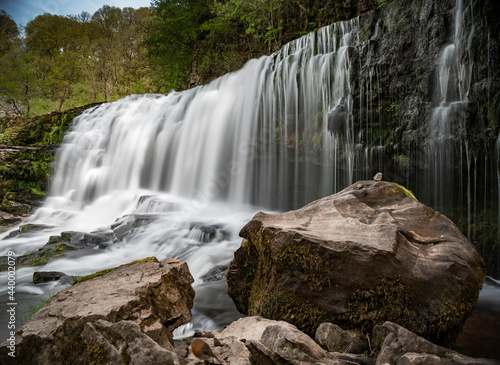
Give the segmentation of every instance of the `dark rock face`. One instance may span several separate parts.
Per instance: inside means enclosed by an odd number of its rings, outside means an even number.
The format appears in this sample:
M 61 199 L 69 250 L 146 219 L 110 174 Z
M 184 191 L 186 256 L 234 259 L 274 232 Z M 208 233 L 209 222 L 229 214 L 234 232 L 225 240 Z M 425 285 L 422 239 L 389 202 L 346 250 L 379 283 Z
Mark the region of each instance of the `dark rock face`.
M 415 0 L 411 1 L 394 1 L 384 8 L 360 14 L 360 45 L 352 53 L 352 74 L 354 110 L 360 110 L 353 116 L 356 124 L 363 121 L 366 111 L 373 113 L 378 110 L 375 122 L 388 131 L 383 136 L 375 134 L 374 138 L 382 138 L 383 145 L 394 144 L 404 148 L 422 144 L 429 136 L 429 126 L 422 121 L 429 121 L 434 108 L 439 104 L 437 67 L 444 47 L 452 42 L 455 30 L 454 12 L 456 0 Z M 464 41 L 464 53 L 473 65 L 464 130 L 455 131 L 454 139 L 467 138 L 471 143 L 472 149 L 485 153 L 484 147 L 498 138 L 500 110 L 500 66 L 499 44 L 496 36 L 500 31 L 499 21 L 500 3 L 492 0 L 463 0 L 463 8 L 466 13 L 462 26 L 467 34 L 472 30 L 472 39 Z
M 391 320 L 434 342 L 442 344 L 451 343 L 458 334 L 466 319 L 475 308 L 479 292 L 485 277 L 484 263 L 473 246 L 449 219 L 417 201 L 409 191 L 397 184 L 381 181 L 361 181 L 336 194 L 313 202 L 300 209 L 280 214 L 257 213 L 239 234 L 244 238 L 227 273 L 228 292 L 241 313 L 288 321 L 311 335 L 322 322 L 334 323 L 346 329 L 355 329 L 367 333 L 376 325 Z
M 15 334 L 17 364 L 87 364 L 93 360 L 97 363 L 105 363 L 120 358 L 127 363 L 150 363 L 177 363 L 171 332 L 180 325 L 188 322 L 191 318 L 191 309 L 193 305 L 194 291 L 191 286 L 193 280 L 186 263 L 171 259 L 161 262 L 155 259 L 124 265 L 102 276 L 92 278 L 74 285 L 58 293 L 23 326 Z M 10 350 L 8 340 L 0 344 L 0 362 L 7 364 L 11 359 L 8 354 Z M 154 356 L 158 362 L 151 361 Z

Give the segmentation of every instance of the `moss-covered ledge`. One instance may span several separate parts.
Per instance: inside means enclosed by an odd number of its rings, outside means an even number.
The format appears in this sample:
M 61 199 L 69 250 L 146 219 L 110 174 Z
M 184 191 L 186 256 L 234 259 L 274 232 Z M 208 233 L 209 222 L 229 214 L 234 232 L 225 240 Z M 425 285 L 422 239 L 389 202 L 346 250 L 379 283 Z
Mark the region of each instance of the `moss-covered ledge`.
M 24 219 L 45 197 L 47 190 L 56 148 L 61 143 L 65 133 L 71 124 L 73 119 L 87 109 L 97 106 L 99 104 L 92 104 L 60 112 L 55 112 L 40 116 L 28 118 L 22 117 L 6 117 L 0 118 L 0 232 Z

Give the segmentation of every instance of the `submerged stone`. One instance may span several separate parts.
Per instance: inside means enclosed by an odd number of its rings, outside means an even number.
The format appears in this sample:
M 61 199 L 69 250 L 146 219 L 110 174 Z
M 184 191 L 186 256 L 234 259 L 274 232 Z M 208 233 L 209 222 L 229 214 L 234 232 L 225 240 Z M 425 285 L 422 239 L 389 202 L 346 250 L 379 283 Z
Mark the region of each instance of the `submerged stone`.
M 52 271 L 48 272 L 40 271 L 35 271 L 33 274 L 33 283 L 36 284 L 44 283 L 52 281 L 56 281 L 67 275 L 65 273 Z
M 114 238 L 113 233 L 99 232 L 87 233 L 70 231 L 66 231 L 57 236 L 50 236 L 48 242 L 36 251 L 19 257 L 18 262 L 24 265 L 37 266 L 44 265 L 48 262 L 54 259 L 68 256 L 70 251 L 73 252 L 72 257 L 77 257 L 91 253 L 97 248 L 103 249 L 110 245 Z
M 27 224 L 23 225 L 20 225 L 17 230 L 15 230 L 9 233 L 4 239 L 12 238 L 32 232 L 34 232 L 53 228 L 53 226 L 41 224 Z

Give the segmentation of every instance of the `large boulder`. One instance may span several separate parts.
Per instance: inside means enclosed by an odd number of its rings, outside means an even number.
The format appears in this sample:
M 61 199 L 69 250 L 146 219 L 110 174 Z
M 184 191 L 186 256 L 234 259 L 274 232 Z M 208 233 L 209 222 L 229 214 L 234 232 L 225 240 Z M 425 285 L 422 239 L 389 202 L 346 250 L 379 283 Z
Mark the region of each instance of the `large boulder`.
M 178 357 L 174 352 L 172 333 L 174 329 L 190 320 L 194 296 L 194 291 L 191 286 L 193 280 L 186 263 L 171 259 L 160 262 L 154 257 L 143 260 L 94 274 L 82 279 L 76 284 L 58 293 L 23 326 L 16 333 L 14 347 L 9 339 L 0 345 L 0 363 L 11 363 L 12 357 L 8 354 L 14 349 L 18 364 L 90 364 L 97 357 L 103 361 L 112 361 L 116 358 L 124 358 L 126 363 L 140 363 L 141 359 L 153 358 L 162 359 L 172 359 L 171 363 L 176 363 Z
M 375 325 L 390 321 L 397 323 L 433 342 L 446 345 L 454 341 L 468 316 L 474 310 L 485 275 L 484 262 L 473 246 L 449 219 L 418 201 L 413 194 L 398 184 L 381 181 L 360 181 L 338 193 L 313 202 L 300 209 L 279 214 L 257 213 L 239 234 L 244 238 L 241 246 L 236 252 L 227 274 L 228 292 L 241 313 L 288 321 L 312 336 L 320 323 L 331 322 L 349 330 L 357 330 L 368 334 Z

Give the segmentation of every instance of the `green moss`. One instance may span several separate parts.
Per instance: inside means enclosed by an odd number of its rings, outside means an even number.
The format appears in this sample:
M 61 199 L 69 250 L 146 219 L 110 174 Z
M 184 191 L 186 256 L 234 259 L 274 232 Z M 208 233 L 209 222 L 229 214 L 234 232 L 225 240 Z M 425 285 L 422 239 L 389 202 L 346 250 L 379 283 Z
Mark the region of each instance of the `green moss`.
M 19 260 L 21 263 L 26 264 L 33 266 L 39 266 L 44 265 L 51 259 L 60 257 L 64 257 L 67 251 L 75 250 L 75 248 L 64 243 L 60 243 L 55 245 L 55 247 L 49 246 L 45 246 L 37 252 L 20 257 Z
M 458 296 L 456 292 L 452 295 L 445 293 L 442 294 L 440 300 L 440 309 L 436 320 L 429 329 L 435 334 L 436 342 L 449 346 L 453 345 L 457 337 L 461 331 L 466 320 L 470 315 L 475 310 L 480 289 L 481 289 L 483 280 L 480 285 L 476 288 L 475 292 L 467 290 L 471 295 L 464 295 L 458 287 L 455 291 L 460 291 Z
M 354 291 L 349 301 L 347 312 L 339 316 L 340 323 L 345 323 L 345 328 L 359 328 L 365 333 L 371 333 L 374 326 L 382 324 L 389 320 L 405 327 L 415 329 L 415 324 L 418 314 L 418 310 L 413 303 L 409 295 L 410 289 L 397 277 L 381 277 L 379 282 L 375 287 L 367 289 L 359 289 Z
M 417 198 L 415 196 L 411 191 L 404 187 L 398 184 L 395 184 L 395 187 L 386 187 L 384 191 L 387 195 L 392 196 L 401 195 L 401 194 L 406 197 L 409 197 L 413 199 L 418 202 Z
M 0 155 L 0 209 L 11 214 L 24 215 L 31 212 L 33 204 L 43 198 L 47 191 L 55 150 L 52 146 L 61 143 L 65 133 L 74 118 L 85 110 L 98 104 L 94 104 L 76 108 L 63 112 L 56 112 L 32 118 L 14 117 L 8 117 L 0 118 L 0 144 L 20 146 L 24 148 L 17 148 Z
M 418 200 L 413 193 L 413 192 L 406 188 L 400 185 L 398 185 L 398 189 L 405 195 L 413 199 L 418 202 Z
M 104 344 L 98 342 L 98 343 L 94 344 L 92 348 L 89 351 L 89 359 L 90 365 L 98 365 L 105 364 L 105 359 Z
M 406 155 L 400 154 L 398 155 L 393 155 L 393 160 L 398 168 L 402 170 L 407 170 L 411 165 L 411 158 Z
M 311 245 L 302 244 L 300 245 L 289 245 L 278 251 L 273 257 L 274 262 L 278 273 L 285 273 L 290 276 L 298 278 L 302 283 L 306 283 L 311 291 L 319 291 L 323 290 L 325 285 L 331 288 L 331 283 L 324 281 L 329 277 L 329 273 L 333 268 L 332 262 L 321 259 L 317 253 L 312 251 Z
M 347 348 L 347 333 L 346 331 L 342 331 L 340 334 L 339 339 L 339 343 L 338 348 L 334 351 L 339 352 L 345 352 L 345 351 Z
M 147 262 L 151 261 L 155 262 L 159 262 L 156 257 L 149 257 L 142 259 L 138 260 L 116 267 L 108 269 L 105 269 L 89 275 L 83 277 L 75 280 L 72 284 L 73 285 L 98 277 L 105 275 L 119 268 L 119 267 L 128 266 L 139 263 Z
M 76 358 L 82 354 L 87 354 L 87 348 L 84 342 L 81 338 L 79 334 L 74 336 L 66 336 L 57 338 L 57 346 L 60 350 L 60 355 L 64 362 L 65 363 L 69 364 L 76 360 Z
M 257 315 L 276 320 L 282 320 L 293 324 L 302 331 L 312 336 L 320 324 L 326 322 L 331 322 L 333 317 L 304 298 L 298 298 L 287 292 L 270 292 L 266 290 L 254 289 L 250 297 L 251 305 L 251 310 L 247 315 Z

